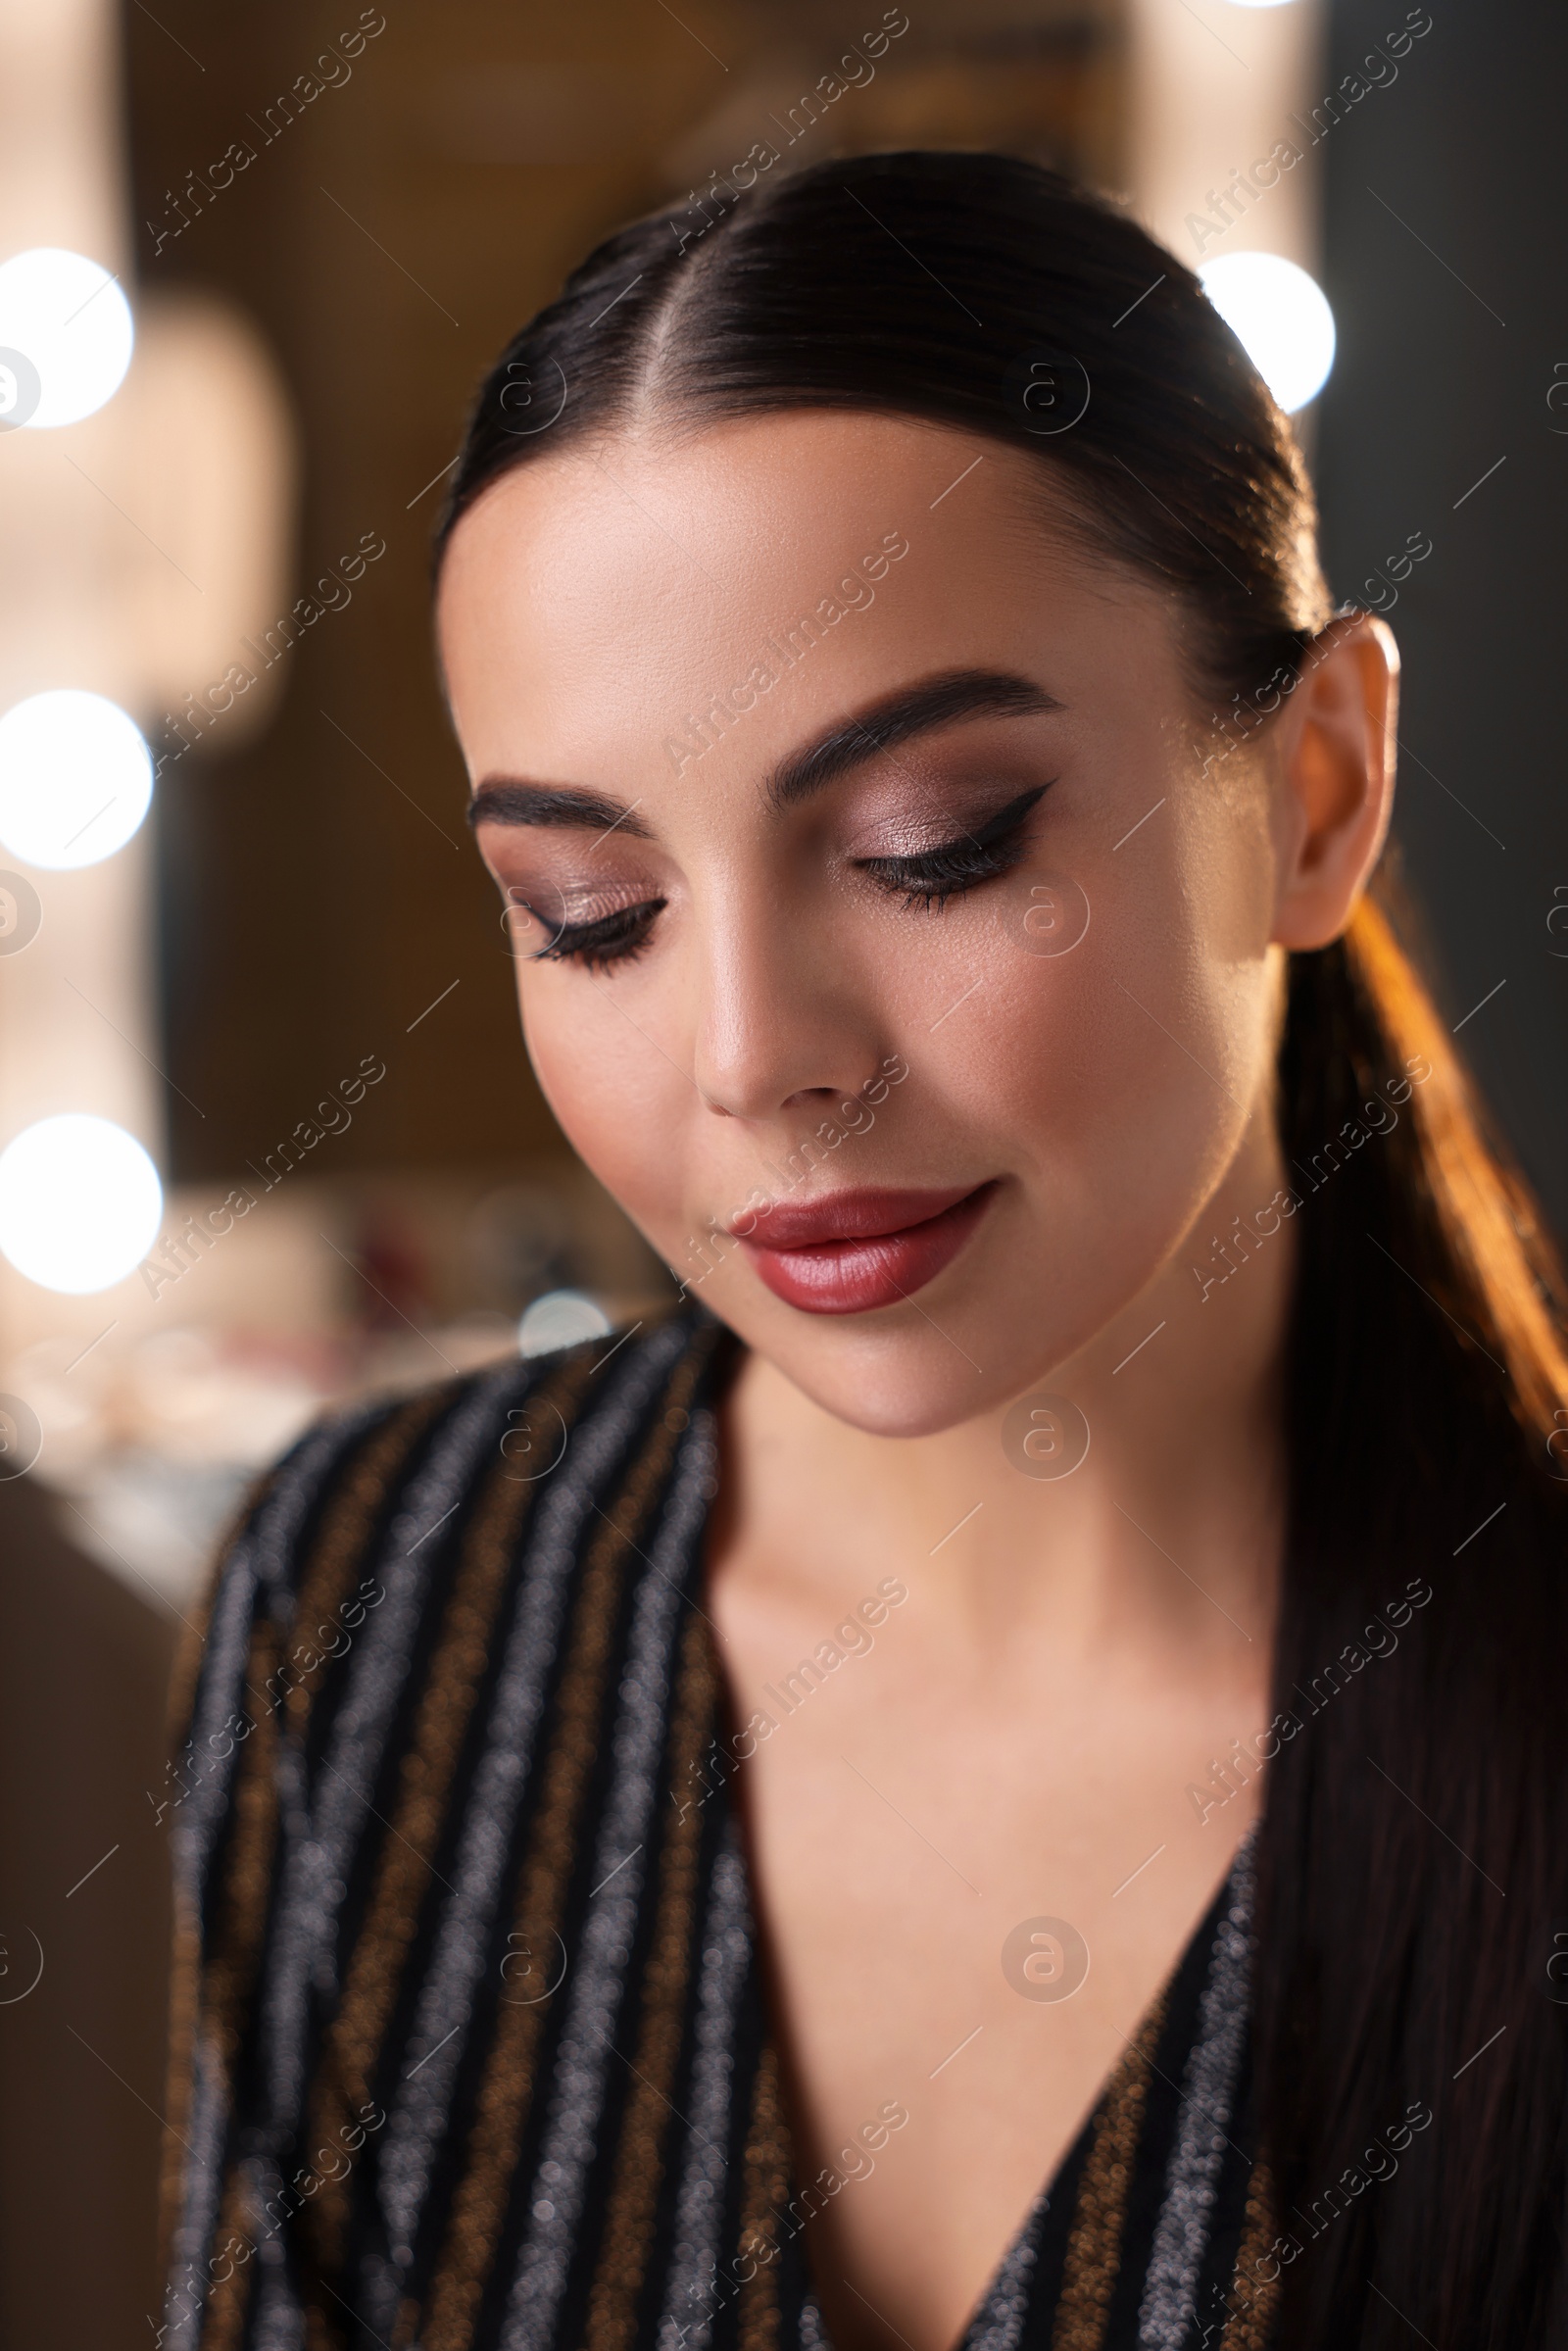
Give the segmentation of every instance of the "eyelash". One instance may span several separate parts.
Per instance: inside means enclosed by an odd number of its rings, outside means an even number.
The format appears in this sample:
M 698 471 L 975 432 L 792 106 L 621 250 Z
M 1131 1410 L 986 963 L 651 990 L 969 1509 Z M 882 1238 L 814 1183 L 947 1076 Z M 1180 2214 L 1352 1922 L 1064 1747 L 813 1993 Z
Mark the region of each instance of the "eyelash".
M 1025 845 L 1014 837 L 1003 844 L 986 844 L 976 837 L 964 837 L 917 857 L 861 860 L 860 867 L 884 890 L 904 893 L 905 909 L 942 910 L 951 897 L 959 896 L 1012 868 L 1021 858 Z
M 1032 788 L 997 811 L 974 831 L 918 856 L 862 859 L 859 867 L 884 889 L 904 893 L 906 909 L 943 910 L 950 897 L 960 895 L 1014 868 L 1026 852 L 1022 832 L 1025 819 L 1050 788 L 1050 783 Z
M 883 890 L 904 896 L 906 909 L 942 910 L 949 901 L 1011 870 L 1026 853 L 1022 830 L 1025 820 L 1050 786 L 1042 784 L 1002 808 L 975 831 L 915 857 L 858 859 L 858 868 Z M 636 959 L 651 943 L 651 923 L 668 902 L 659 898 L 620 909 L 587 924 L 564 927 L 549 945 L 530 959 L 577 962 L 590 972 Z
M 589 971 L 608 971 L 612 965 L 637 958 L 650 943 L 649 926 L 667 902 L 660 898 L 622 908 L 587 924 L 563 927 L 548 946 L 536 952 L 530 960 L 573 961 Z

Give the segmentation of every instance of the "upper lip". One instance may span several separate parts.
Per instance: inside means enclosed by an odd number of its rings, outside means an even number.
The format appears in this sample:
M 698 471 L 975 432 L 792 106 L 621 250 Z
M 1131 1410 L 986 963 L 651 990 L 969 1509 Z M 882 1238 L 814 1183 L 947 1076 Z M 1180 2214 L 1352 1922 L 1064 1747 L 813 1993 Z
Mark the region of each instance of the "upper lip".
M 866 1188 L 839 1191 L 811 1202 L 776 1203 L 766 1213 L 747 1211 L 733 1221 L 731 1233 L 767 1249 L 794 1249 L 885 1237 L 929 1221 L 972 1196 L 981 1186 L 971 1183 L 938 1189 Z

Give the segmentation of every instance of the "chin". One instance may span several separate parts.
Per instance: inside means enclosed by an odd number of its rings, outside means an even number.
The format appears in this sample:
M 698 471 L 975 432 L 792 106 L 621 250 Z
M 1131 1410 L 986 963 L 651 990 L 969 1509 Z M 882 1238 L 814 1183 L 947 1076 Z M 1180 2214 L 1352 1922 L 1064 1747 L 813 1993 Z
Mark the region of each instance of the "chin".
M 735 1276 L 706 1298 L 712 1311 L 814 1403 L 837 1419 L 869 1435 L 897 1439 L 927 1437 L 1000 1411 L 1030 1389 L 1044 1387 L 1092 1336 L 1102 1317 L 1089 1303 L 1069 1317 L 1042 1314 L 1038 1301 L 1055 1287 L 1044 1273 L 1037 1284 L 1011 1277 L 1004 1286 L 973 1275 L 938 1283 L 906 1303 L 861 1314 L 810 1314 L 775 1298 L 753 1276 L 738 1268 Z
M 808 1338 L 795 1346 L 758 1347 L 815 1404 L 835 1418 L 868 1435 L 891 1439 L 915 1439 L 934 1435 L 969 1421 L 1005 1402 L 1012 1390 L 998 1390 L 992 1381 L 980 1379 L 941 1339 L 928 1332 L 904 1330 L 846 1344 L 843 1332 L 827 1345 Z
M 893 1258 L 895 1298 L 888 1303 L 877 1239 L 825 1269 L 798 1263 L 817 1252 L 789 1250 L 781 1272 L 773 1249 L 734 1241 L 693 1294 L 805 1396 L 835 1418 L 869 1435 L 910 1439 L 931 1436 L 1004 1411 L 1034 1391 L 1072 1392 L 1096 1379 L 1085 1353 L 1158 1278 L 1191 1223 L 1190 1185 L 1133 1189 L 1087 1182 L 1057 1189 L 1050 1212 L 1012 1181 L 984 1182 L 955 1213 L 967 1223 L 958 1235 L 919 1227 L 957 1252 L 929 1279 L 918 1281 L 918 1257 Z

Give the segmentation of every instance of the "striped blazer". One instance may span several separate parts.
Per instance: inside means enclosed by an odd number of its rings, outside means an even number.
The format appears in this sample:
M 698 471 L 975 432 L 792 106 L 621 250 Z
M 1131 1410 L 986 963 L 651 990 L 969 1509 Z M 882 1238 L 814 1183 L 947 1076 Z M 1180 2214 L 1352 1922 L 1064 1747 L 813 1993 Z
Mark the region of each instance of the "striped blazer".
M 735 1797 L 718 1759 L 727 1720 L 710 1625 L 699 1604 L 704 1524 L 717 1485 L 713 1406 L 736 1346 L 700 1307 L 625 1335 L 358 1408 L 316 1427 L 266 1480 L 221 1560 L 191 1680 L 176 1823 L 176 1982 L 166 2191 L 170 2278 L 161 2342 L 179 2351 L 804 2351 L 828 2343 L 810 2281 L 808 2218 L 847 2183 L 830 2166 L 808 2184 L 796 2178 Z M 1259 2351 L 1272 2326 L 1268 2180 L 1249 2158 L 1248 1988 L 1253 1875 L 1248 1846 L 1055 2177 L 1043 2190 L 971 2320 L 961 2351 L 1171 2351 L 1207 2342 Z

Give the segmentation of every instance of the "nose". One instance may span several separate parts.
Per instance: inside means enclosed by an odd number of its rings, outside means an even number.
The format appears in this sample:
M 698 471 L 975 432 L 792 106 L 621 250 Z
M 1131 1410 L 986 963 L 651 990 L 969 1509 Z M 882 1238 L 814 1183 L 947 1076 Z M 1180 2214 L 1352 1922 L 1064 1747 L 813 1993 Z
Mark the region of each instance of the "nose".
M 774 906 L 731 910 L 708 923 L 698 946 L 697 1004 L 693 1037 L 693 1075 L 703 1102 L 713 1114 L 764 1123 L 791 1109 L 824 1112 L 832 1102 L 855 1093 L 874 1070 L 887 1046 L 881 1036 L 869 986 L 824 937 L 809 940 Z

